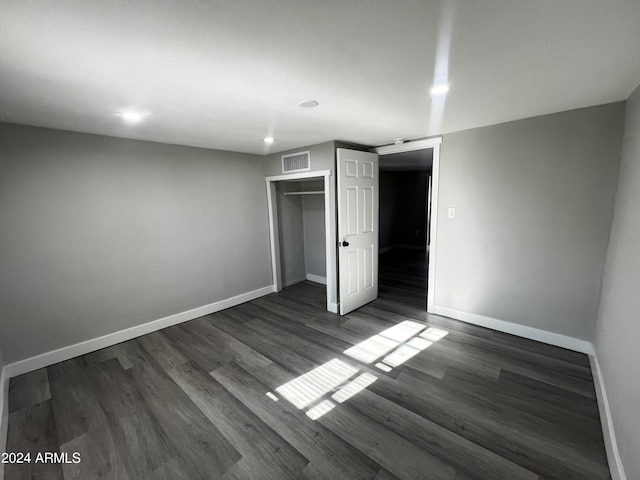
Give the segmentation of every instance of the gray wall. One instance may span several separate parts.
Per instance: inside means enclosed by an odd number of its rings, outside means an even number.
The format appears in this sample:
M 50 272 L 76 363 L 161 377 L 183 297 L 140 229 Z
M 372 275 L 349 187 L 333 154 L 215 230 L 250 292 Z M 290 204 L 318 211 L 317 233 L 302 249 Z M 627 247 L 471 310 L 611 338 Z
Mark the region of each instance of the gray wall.
M 5 124 L 0 124 L 0 291 L 2 347 L 6 361 L 12 362 L 215 302 L 272 284 L 270 260 L 263 157 Z
M 601 281 L 618 173 L 624 103 L 616 103 L 533 118 L 446 135 L 443 140 L 440 168 L 439 216 L 436 261 L 437 268 L 436 305 L 524 325 L 581 339 L 591 340 L 597 312 Z M 447 219 L 447 207 L 456 207 L 456 219 Z
M 611 233 L 607 254 L 602 293 L 594 343 L 596 352 L 602 371 L 613 420 L 614 428 L 621 457 L 628 479 L 640 479 L 640 463 L 638 456 L 640 449 L 640 316 L 640 160 L 640 85 L 627 102 L 620 174 Z
M 299 191 L 299 183 L 279 182 L 277 188 L 278 227 L 280 242 L 280 254 L 281 276 L 282 283 L 285 287 L 305 279 L 305 259 L 304 228 L 302 210 L 302 196 L 285 196 L 284 192 Z
M 326 252 L 325 229 L 325 203 L 324 195 L 309 195 L 303 197 L 303 216 L 305 240 L 305 259 L 306 273 L 322 277 L 326 277 Z
M 0 375 L 0 399 L 0 452 L 6 452 L 8 421 L 8 397 L 9 381 L 6 380 Z M 5 364 L 4 357 L 0 348 L 0 374 Z M 0 480 L 5 478 L 4 472 L 5 470 L 5 464 L 0 464 Z M 4 335 L 4 331 L 0 329 L 0 339 Z
M 283 175 L 281 157 L 284 155 L 297 152 L 310 151 L 310 159 L 311 171 L 331 170 L 333 174 L 335 167 L 335 142 L 331 141 L 320 144 L 298 148 L 268 155 L 265 158 L 265 162 L 266 176 L 272 176 Z

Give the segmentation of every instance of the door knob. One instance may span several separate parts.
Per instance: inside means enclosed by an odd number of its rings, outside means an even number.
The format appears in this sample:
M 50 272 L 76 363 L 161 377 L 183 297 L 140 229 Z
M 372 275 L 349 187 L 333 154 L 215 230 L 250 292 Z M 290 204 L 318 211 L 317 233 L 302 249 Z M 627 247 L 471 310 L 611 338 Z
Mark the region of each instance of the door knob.
M 349 246 L 349 242 L 347 241 L 343 241 L 342 244 L 343 247 L 347 247 Z

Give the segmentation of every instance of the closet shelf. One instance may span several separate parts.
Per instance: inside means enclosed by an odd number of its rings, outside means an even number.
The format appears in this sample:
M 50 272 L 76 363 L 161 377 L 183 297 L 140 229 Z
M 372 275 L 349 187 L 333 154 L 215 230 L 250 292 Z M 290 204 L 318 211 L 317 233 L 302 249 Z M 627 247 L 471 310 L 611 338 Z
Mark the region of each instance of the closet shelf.
M 320 194 L 324 194 L 324 191 L 320 190 L 322 191 L 306 191 L 288 192 L 284 192 L 285 197 L 286 196 L 293 195 L 309 195 Z

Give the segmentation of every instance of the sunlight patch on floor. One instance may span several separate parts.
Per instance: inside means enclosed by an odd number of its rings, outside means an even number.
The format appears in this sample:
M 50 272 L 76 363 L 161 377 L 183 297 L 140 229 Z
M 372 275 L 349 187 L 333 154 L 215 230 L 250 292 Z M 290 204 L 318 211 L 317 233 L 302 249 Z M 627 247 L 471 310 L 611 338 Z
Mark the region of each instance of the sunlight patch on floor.
M 393 369 L 386 364 L 379 362 L 375 364 L 375 367 L 388 373 L 389 372 Z
M 318 419 L 336 407 L 336 404 L 323 396 L 331 394 L 331 398 L 339 404 L 353 397 L 376 381 L 378 377 L 367 372 L 361 374 L 353 380 L 349 381 L 360 369 L 334 357 L 334 359 L 278 387 L 275 391 L 285 398 L 298 409 L 304 409 L 311 406 L 305 414 L 313 420 Z M 432 327 L 413 321 L 403 321 L 347 349 L 343 353 L 366 364 L 376 362 L 375 367 L 385 372 L 389 372 L 407 361 L 426 349 L 449 333 L 448 331 Z M 279 398 L 271 391 L 266 395 L 276 402 Z
M 424 338 L 433 342 L 437 341 L 444 337 L 449 333 L 448 331 L 432 327 L 430 327 L 419 335 Z
M 306 373 L 277 388 L 276 391 L 299 409 L 306 407 L 350 378 L 360 370 L 338 359 L 334 359 Z
M 426 340 L 426 339 L 418 337 L 417 337 L 410 339 L 406 344 L 421 351 L 424 350 L 433 344 L 433 341 Z
M 334 408 L 335 404 L 329 400 L 324 400 L 306 412 L 306 415 L 313 420 L 315 420 L 319 418 Z
M 332 397 L 336 402 L 341 403 L 352 397 L 377 380 L 377 377 L 368 373 L 363 373 L 332 395 Z
M 432 327 L 413 321 L 403 321 L 342 352 L 366 364 L 372 363 L 384 356 L 382 360 L 375 364 L 375 367 L 389 373 L 393 368 L 402 364 L 447 335 L 448 331 Z
M 411 321 L 404 321 L 379 333 L 380 335 L 400 343 L 404 342 L 426 328 L 426 325 Z
M 396 367 L 400 365 L 414 356 L 421 352 L 417 349 L 405 344 L 399 347 L 390 354 L 383 359 L 383 363 L 392 367 Z
M 344 351 L 343 353 L 367 364 L 369 364 L 386 354 L 395 348 L 400 344 L 399 342 L 380 335 L 376 335 Z

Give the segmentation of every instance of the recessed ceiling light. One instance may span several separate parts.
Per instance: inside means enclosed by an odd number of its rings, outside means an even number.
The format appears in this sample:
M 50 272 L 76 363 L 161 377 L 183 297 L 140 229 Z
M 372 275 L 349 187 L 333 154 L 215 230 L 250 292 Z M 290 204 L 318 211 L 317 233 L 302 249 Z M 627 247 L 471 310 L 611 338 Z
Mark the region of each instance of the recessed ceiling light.
M 320 104 L 316 101 L 312 100 L 307 100 L 309 101 L 304 101 L 299 104 L 300 107 L 305 108 L 313 108 L 318 106 Z
M 145 116 L 142 113 L 134 111 L 128 110 L 130 111 L 124 111 L 119 114 L 119 115 L 122 119 L 128 123 L 137 123 L 143 120 Z
M 272 144 L 274 142 L 274 138 L 272 137 L 265 137 L 264 139 L 264 143 L 268 144 Z
M 434 85 L 431 89 L 430 91 L 431 95 L 442 95 L 447 93 L 450 89 L 450 85 L 448 84 L 443 84 L 439 85 Z

